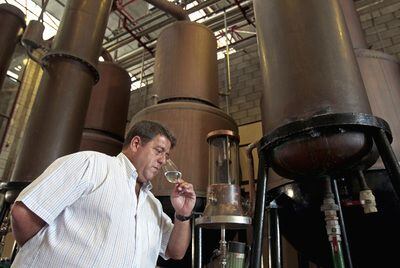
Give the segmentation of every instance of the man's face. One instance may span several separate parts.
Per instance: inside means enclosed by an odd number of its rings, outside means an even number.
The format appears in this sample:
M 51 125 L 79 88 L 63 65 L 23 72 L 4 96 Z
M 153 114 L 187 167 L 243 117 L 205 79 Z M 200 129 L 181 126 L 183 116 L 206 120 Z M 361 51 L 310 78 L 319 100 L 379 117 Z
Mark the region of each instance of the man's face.
M 171 143 L 166 136 L 158 135 L 144 145 L 143 142 L 139 142 L 138 146 L 135 148 L 136 150 L 133 160 L 133 163 L 138 173 L 138 181 L 143 183 L 152 179 L 157 175 L 161 168 L 165 163 L 167 158 L 169 157 L 169 153 L 171 145 Z

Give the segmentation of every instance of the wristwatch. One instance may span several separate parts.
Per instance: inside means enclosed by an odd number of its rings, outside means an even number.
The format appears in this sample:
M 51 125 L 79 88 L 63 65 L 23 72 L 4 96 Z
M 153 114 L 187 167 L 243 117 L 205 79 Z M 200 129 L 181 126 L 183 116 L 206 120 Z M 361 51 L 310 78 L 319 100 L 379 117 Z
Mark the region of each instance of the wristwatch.
M 175 218 L 179 220 L 180 221 L 186 221 L 191 219 L 192 215 L 192 214 L 188 216 L 185 216 L 175 213 Z

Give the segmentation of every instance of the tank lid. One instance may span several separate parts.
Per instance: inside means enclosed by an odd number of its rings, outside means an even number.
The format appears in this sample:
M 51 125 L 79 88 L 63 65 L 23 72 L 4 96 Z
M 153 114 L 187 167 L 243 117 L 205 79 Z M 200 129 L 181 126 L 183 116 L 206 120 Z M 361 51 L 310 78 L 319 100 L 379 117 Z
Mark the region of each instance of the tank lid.
M 207 141 L 209 141 L 209 139 L 214 138 L 220 136 L 229 136 L 238 141 L 239 141 L 240 137 L 231 130 L 216 130 L 209 132 L 207 135 Z
M 6 3 L 2 3 L 4 4 L 0 4 L 0 12 L 4 11 L 7 12 L 12 13 L 10 14 L 14 15 L 20 19 L 21 23 L 23 28 L 25 28 L 26 24 L 25 19 L 25 14 L 18 8 L 13 5 Z

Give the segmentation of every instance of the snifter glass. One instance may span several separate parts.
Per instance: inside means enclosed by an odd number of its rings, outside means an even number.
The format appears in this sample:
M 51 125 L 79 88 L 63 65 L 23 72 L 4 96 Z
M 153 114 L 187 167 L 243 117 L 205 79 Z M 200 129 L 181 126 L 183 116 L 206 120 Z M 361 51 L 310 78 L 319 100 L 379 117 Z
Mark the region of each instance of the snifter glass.
M 178 183 L 182 176 L 182 174 L 178 169 L 171 159 L 168 159 L 164 165 L 162 166 L 162 170 L 166 179 L 171 183 Z

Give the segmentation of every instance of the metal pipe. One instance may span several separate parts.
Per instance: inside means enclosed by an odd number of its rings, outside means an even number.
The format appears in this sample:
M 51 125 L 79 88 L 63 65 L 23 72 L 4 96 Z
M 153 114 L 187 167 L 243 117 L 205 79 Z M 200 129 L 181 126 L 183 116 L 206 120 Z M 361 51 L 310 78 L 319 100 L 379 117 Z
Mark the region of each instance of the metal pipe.
M 226 112 L 229 116 L 229 96 L 231 92 L 231 83 L 230 64 L 230 59 L 229 46 L 229 42 L 227 26 L 226 10 L 224 10 L 224 25 L 226 46 L 225 57 L 225 63 L 226 69 L 225 67 L 226 74 L 225 78 L 226 88 L 226 92 L 225 92 L 220 95 L 225 96 L 226 108 Z
M 167 19 L 147 28 L 136 35 L 138 37 L 150 34 L 152 32 L 158 30 L 163 27 L 173 22 L 174 20 L 172 17 Z M 222 19 L 223 13 L 223 8 L 213 13 L 214 15 L 206 19 L 201 23 L 207 26 L 214 24 Z M 195 6 L 187 11 L 189 15 L 190 14 L 217 2 L 221 0 L 214 0 L 210 1 L 206 1 L 199 5 Z M 241 14 L 239 9 L 237 5 L 233 5 L 227 9 L 227 17 L 233 16 L 237 14 Z M 105 46 L 109 51 L 115 50 L 122 46 L 118 43 L 111 47 Z M 247 1 L 242 3 L 242 7 L 252 6 L 252 1 Z M 133 41 L 133 37 L 125 40 L 123 46 Z M 147 24 L 142 24 L 131 29 L 134 30 L 141 28 Z M 240 15 L 241 20 L 243 20 L 242 15 Z M 218 28 L 222 30 L 222 25 Z M 249 14 L 250 15 L 252 14 L 252 10 Z M 209 5 L 204 5 L 207 3 Z
M 90 0 L 86 1 L 76 0 L 71 0 L 67 3 L 58 32 L 53 42 L 53 50 L 44 56 L 43 61 L 47 63 L 35 103 L 31 113 L 29 124 L 25 132 L 24 142 L 12 176 L 11 181 L 33 181 L 52 162 L 59 157 L 79 150 L 81 137 L 92 88 L 98 77 L 96 67 L 100 53 L 109 14 L 113 0 Z M 7 196 L 11 202 L 18 193 L 10 192 Z
M 269 211 L 269 233 L 268 237 L 270 254 L 269 258 L 271 263 L 271 267 L 277 268 L 281 268 L 283 267 L 282 256 L 281 241 L 281 237 L 279 223 L 278 207 L 275 201 L 270 202 Z
M 165 0 L 145 0 L 145 1 L 154 6 L 167 13 L 171 15 L 178 20 L 186 20 L 190 21 L 190 19 L 186 11 L 179 6 Z
M 138 30 L 151 23 L 163 17 L 167 13 L 156 14 L 156 12 L 160 12 L 160 10 L 156 11 L 148 14 L 136 20 L 136 22 L 137 22 L 153 15 L 153 17 L 147 20 L 143 21 L 142 22 L 131 29 L 133 31 Z M 197 5 L 187 10 L 186 9 L 187 14 L 191 14 L 197 11 L 207 7 L 220 1 L 222 0 L 209 0 L 200 3 Z M 110 43 L 115 41 L 120 38 L 128 34 L 128 32 L 123 32 L 116 35 L 105 43 L 104 44 L 105 47 L 109 49 L 114 45 L 118 44 L 117 43 L 113 44 L 110 45 Z M 158 25 L 158 29 L 162 27 L 163 25 L 167 25 L 175 20 L 173 18 L 169 18 L 165 20 L 156 24 Z M 131 42 L 132 38 L 128 37 L 129 41 L 127 43 Z M 187 4 L 192 2 L 194 1 L 188 1 Z M 116 48 L 112 48 L 113 51 Z
M 373 137 L 377 147 L 386 169 L 387 169 L 391 182 L 396 193 L 398 198 L 400 198 L 400 168 L 399 164 L 384 130 L 380 129 L 380 130 L 375 132 Z
M 343 243 L 344 243 L 345 254 L 345 259 L 347 263 L 347 268 L 353 268 L 350 248 L 347 235 L 344 219 L 341 205 L 339 193 L 336 179 L 332 178 L 331 183 L 332 183 L 333 193 L 339 208 L 338 213 L 339 211 L 339 222 L 341 227 Z
M 248 24 L 253 26 L 255 27 L 254 21 L 253 23 L 249 18 L 248 18 L 246 14 L 246 10 L 242 7 L 240 2 L 238 1 L 240 0 L 234 0 L 237 6 L 238 6 L 242 13 L 244 18 L 248 23 Z
M 102 49 L 101 56 L 103 57 L 104 61 L 113 62 L 114 60 L 109 52 L 103 47 Z
M 225 237 L 226 237 L 225 233 L 225 229 L 226 230 L 224 225 L 222 225 L 221 228 L 221 238 L 220 243 L 221 261 L 221 267 L 224 268 L 226 267 L 227 261 L 227 243 Z
M 197 260 L 196 264 L 198 264 L 194 267 L 198 268 L 202 268 L 202 228 L 200 227 L 198 227 L 198 235 L 197 252 Z
M 142 54 L 145 49 L 143 47 L 139 47 L 139 48 L 131 52 L 124 55 L 117 59 L 117 63 L 122 65 L 128 63 L 126 62 L 137 60 Z M 154 41 L 151 41 L 146 44 L 148 48 L 154 49 L 156 45 L 156 40 L 152 40 Z M 151 56 L 150 54 L 149 56 Z
M 260 268 L 261 266 L 262 245 L 263 239 L 263 231 L 265 211 L 265 203 L 267 199 L 267 191 L 268 171 L 268 167 L 266 167 L 266 158 L 265 154 L 262 150 L 259 154 L 258 180 L 257 187 L 256 202 L 255 207 L 253 227 L 254 231 L 253 236 L 252 255 L 251 253 L 250 267 L 255 268 Z
M 344 262 L 342 250 L 341 245 L 342 238 L 341 233 L 341 227 L 338 221 L 337 212 L 339 210 L 339 206 L 335 202 L 334 195 L 332 191 L 331 180 L 329 176 L 325 176 L 327 177 L 321 178 L 324 180 L 323 189 L 324 191 L 323 202 L 321 206 L 321 210 L 325 216 L 325 225 L 328 238 L 331 247 L 332 263 L 333 268 L 344 268 Z
M 250 216 L 253 216 L 254 212 L 255 202 L 255 192 L 254 173 L 254 164 L 252 152 L 254 148 L 256 148 L 258 144 L 258 140 L 248 145 L 246 148 L 247 163 L 249 175 L 249 189 L 250 209 Z

